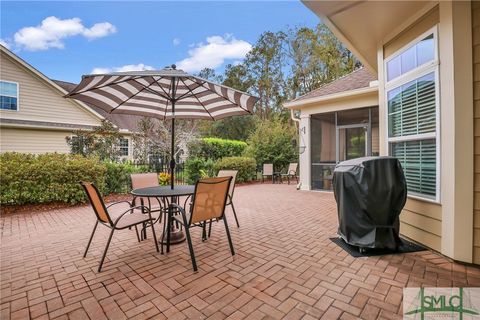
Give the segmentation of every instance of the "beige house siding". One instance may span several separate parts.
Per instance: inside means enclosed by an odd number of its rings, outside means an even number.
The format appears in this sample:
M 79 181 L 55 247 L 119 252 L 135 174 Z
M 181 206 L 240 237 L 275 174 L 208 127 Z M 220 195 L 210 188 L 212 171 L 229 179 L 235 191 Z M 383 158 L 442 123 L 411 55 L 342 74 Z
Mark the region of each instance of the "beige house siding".
M 24 66 L 21 65 L 3 52 L 1 52 L 0 61 L 0 80 L 16 82 L 19 84 L 19 111 L 0 110 L 0 117 L 7 119 L 29 120 L 64 123 L 90 125 L 100 125 L 100 119 L 74 102 L 63 98 L 63 94 L 34 74 Z
M 400 216 L 400 234 L 440 252 L 442 248 L 442 205 L 419 200 L 409 197 L 403 211 Z M 382 60 L 378 62 L 383 64 L 383 59 L 387 58 L 402 48 L 416 38 L 439 23 L 439 7 L 434 8 L 412 25 L 383 45 Z M 385 113 L 386 103 L 380 100 L 380 121 L 382 127 L 382 122 L 385 123 Z M 384 134 L 380 134 L 380 142 L 383 147 L 387 145 L 387 136 Z M 383 84 L 383 75 L 379 74 L 379 78 Z M 381 148 L 385 153 L 387 148 Z M 383 91 L 383 88 L 378 89 Z
M 63 153 L 70 153 L 70 148 L 66 142 L 66 137 L 72 135 L 72 131 L 66 130 L 56 130 L 28 128 L 10 128 L 2 127 L 0 130 L 0 152 L 14 152 L 40 154 L 52 152 Z M 122 135 L 122 137 L 129 140 L 129 155 L 121 158 L 133 160 L 133 143 L 131 135 Z
M 475 178 L 474 201 L 474 239 L 473 262 L 476 264 L 480 264 L 480 2 L 474 1 L 472 3 L 472 25 L 473 47 L 474 93 L 474 118 L 475 116 L 474 124 L 475 158 L 474 171 Z
M 26 153 L 33 153 L 37 154 L 50 152 L 67 153 L 70 151 L 65 138 L 72 132 L 64 131 L 33 130 L 27 129 L 5 128 L 1 128 L 0 133 L 0 152 L 7 152 L 12 151 Z
M 437 251 L 441 251 L 442 209 L 440 205 L 430 203 L 409 198 L 400 217 L 401 222 L 400 229 L 401 234 L 420 243 L 422 243 Z

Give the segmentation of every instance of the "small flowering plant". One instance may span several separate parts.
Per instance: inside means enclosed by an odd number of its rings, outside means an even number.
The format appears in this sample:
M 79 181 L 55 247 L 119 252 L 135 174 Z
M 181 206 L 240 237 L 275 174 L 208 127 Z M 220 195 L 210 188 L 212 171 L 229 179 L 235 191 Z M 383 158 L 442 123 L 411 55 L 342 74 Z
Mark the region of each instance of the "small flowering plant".
M 169 184 L 170 183 L 171 175 L 169 173 L 165 172 L 161 172 L 158 177 L 159 183 L 161 186 L 165 186 Z

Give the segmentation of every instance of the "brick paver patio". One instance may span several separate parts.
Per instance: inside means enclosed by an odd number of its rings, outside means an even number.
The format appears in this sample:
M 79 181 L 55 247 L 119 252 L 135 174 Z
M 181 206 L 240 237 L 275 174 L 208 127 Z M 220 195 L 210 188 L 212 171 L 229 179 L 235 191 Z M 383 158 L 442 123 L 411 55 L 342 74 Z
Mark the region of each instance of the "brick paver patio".
M 278 319 L 355 319 L 400 318 L 403 286 L 480 286 L 480 270 L 452 263 L 438 254 L 427 251 L 415 253 L 364 258 L 352 258 L 328 239 L 335 235 L 337 224 L 335 203 L 332 194 L 296 191 L 294 186 L 265 184 L 238 187 L 234 198 L 241 225 L 237 230 L 229 208 L 228 216 L 237 255 L 232 259 L 222 223 L 214 225 L 211 239 L 202 243 L 200 229 L 193 229 L 193 241 L 199 267 L 199 273 L 193 273 L 186 243 L 173 246 L 172 251 L 166 255 L 156 254 L 151 238 L 138 244 L 134 231 L 125 230 L 115 234 L 102 273 L 95 272 L 107 238 L 107 228 L 99 228 L 87 258 L 83 259 L 82 254 L 95 219 L 90 207 L 84 206 L 47 212 L 14 214 L 1 216 L 1 319 L 165 319 Z

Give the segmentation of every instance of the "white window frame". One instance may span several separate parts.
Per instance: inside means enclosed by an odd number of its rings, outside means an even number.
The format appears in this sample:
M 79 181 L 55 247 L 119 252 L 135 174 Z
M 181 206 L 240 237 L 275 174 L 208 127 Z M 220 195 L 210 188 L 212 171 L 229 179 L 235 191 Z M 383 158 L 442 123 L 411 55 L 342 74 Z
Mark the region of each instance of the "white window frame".
M 436 145 L 436 194 L 434 198 L 414 193 L 409 193 L 407 197 L 429 202 L 441 204 L 441 167 L 440 114 L 440 92 L 439 69 L 438 32 L 438 25 L 436 25 L 420 35 L 401 48 L 389 57 L 384 60 L 384 77 L 385 81 L 384 90 L 384 103 L 386 109 L 385 116 L 387 143 L 387 151 L 390 156 L 391 152 L 391 143 L 411 141 L 418 141 L 430 139 L 435 139 Z M 397 88 L 407 83 L 417 79 L 430 73 L 434 73 L 435 82 L 436 120 L 436 128 L 435 132 L 397 137 L 389 137 L 389 131 L 388 92 L 393 89 Z M 418 43 L 430 34 L 433 34 L 434 46 L 434 59 L 419 66 L 389 81 L 386 80 L 388 71 L 387 66 L 388 62 L 397 57 Z
M 17 88 L 17 97 L 16 95 L 17 103 L 17 108 L 16 110 L 6 109 L 0 109 L 3 112 L 18 112 L 20 109 L 20 101 L 19 96 L 20 86 L 18 82 L 6 80 L 0 79 L 1 82 L 11 83 L 12 84 L 16 84 Z M 11 97 L 13 97 L 14 96 L 10 96 L 6 95 L 6 96 Z M 1 96 L 1 92 L 0 94 Z
M 130 139 L 126 137 L 120 137 L 120 138 L 121 140 L 119 141 L 119 149 L 121 153 L 122 149 L 122 144 L 121 146 L 122 141 L 120 141 L 122 140 L 126 140 L 127 142 L 127 155 L 119 155 L 122 157 L 129 157 L 130 155 L 130 148 L 131 142 L 130 144 Z

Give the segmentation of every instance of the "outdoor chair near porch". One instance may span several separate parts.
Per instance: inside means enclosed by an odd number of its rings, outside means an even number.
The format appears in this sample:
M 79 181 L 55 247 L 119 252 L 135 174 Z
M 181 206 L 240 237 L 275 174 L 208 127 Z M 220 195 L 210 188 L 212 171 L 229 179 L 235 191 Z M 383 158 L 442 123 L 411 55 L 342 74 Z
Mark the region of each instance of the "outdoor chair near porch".
M 217 177 L 232 177 L 232 178 L 229 189 L 227 202 L 226 206 L 231 206 L 233 212 L 237 227 L 239 228 L 240 227 L 233 202 L 233 196 L 235 188 L 236 181 L 236 177 L 239 171 L 235 170 L 220 170 L 217 175 Z
M 149 210 L 146 206 L 133 206 L 129 201 L 120 201 L 105 205 L 102 197 L 97 187 L 92 182 L 81 182 L 80 184 L 83 186 L 97 219 L 83 256 L 85 258 L 98 225 L 101 224 L 111 229 L 109 237 L 98 268 L 98 272 L 102 272 L 101 271 L 114 231 L 126 229 L 147 223 L 151 223 L 152 232 L 157 252 L 159 252 L 159 248 L 153 223 L 153 219 Z
M 158 177 L 157 173 L 139 173 L 135 174 L 130 174 L 131 179 L 132 189 L 134 189 L 159 186 Z M 147 197 L 141 197 L 136 199 L 140 200 L 140 204 L 147 207 L 152 215 L 155 221 L 161 221 L 162 215 L 162 204 L 159 199 Z M 146 239 L 146 228 L 149 225 L 147 224 L 143 226 L 141 234 L 141 239 Z
M 298 163 L 290 163 L 288 168 L 287 173 L 281 175 L 282 181 L 286 176 L 288 183 L 289 184 L 290 184 L 290 180 L 291 178 L 295 178 L 298 184 L 299 181 L 297 173 Z
M 264 182 L 264 178 L 270 176 L 272 177 L 272 183 L 274 183 L 274 179 L 273 164 L 263 164 L 262 179 L 262 183 Z
M 229 193 L 229 188 L 233 177 L 229 176 L 227 177 L 218 177 L 199 180 L 196 184 L 192 202 L 188 211 L 176 204 L 171 204 L 172 207 L 180 212 L 180 216 L 178 215 L 173 216 L 174 219 L 184 226 L 186 236 L 194 272 L 198 270 L 189 229 L 193 227 L 202 227 L 202 239 L 206 240 L 206 226 L 209 221 L 214 220 L 223 220 L 232 256 L 235 254 L 227 221 L 225 214 L 225 209 Z M 170 226 L 170 222 L 166 224 Z

